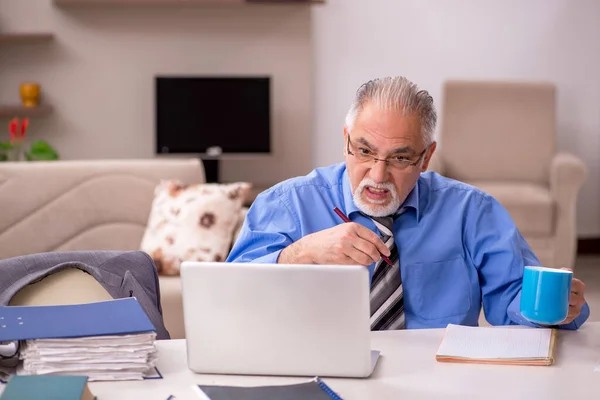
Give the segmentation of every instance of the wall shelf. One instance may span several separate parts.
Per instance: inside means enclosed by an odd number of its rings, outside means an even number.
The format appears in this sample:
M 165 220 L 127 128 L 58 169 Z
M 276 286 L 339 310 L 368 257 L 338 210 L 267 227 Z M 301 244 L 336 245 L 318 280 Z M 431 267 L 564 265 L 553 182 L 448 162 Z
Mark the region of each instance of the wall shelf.
M 10 118 L 15 117 L 25 117 L 42 116 L 50 114 L 53 110 L 53 107 L 49 105 L 40 105 L 36 107 L 23 107 L 19 105 L 0 105 L 0 117 L 6 117 Z
M 110 5 L 136 6 L 149 5 L 178 6 L 183 5 L 208 5 L 229 5 L 262 4 L 290 4 L 299 5 L 324 4 L 326 0 L 54 0 L 54 5 L 61 7 L 78 6 L 93 5 L 97 6 Z
M 19 43 L 42 42 L 53 40 L 54 36 L 52 33 L 29 33 L 5 32 L 0 34 L 0 44 L 5 43 Z
M 242 0 L 243 3 L 254 4 L 308 4 L 306 5 L 315 4 L 325 4 L 325 0 Z

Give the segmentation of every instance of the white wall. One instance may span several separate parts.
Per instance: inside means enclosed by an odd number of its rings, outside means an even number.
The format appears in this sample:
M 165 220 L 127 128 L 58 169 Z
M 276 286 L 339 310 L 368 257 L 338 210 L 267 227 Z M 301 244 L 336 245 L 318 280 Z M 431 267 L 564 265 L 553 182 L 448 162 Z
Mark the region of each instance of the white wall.
M 600 156 L 600 1 L 594 0 L 388 0 L 328 0 L 327 6 L 313 8 L 313 31 L 315 58 L 315 124 L 313 148 L 313 163 L 318 166 L 341 161 L 343 145 L 342 135 L 343 119 L 354 92 L 359 84 L 374 77 L 388 75 L 404 75 L 431 92 L 440 109 L 441 86 L 444 80 L 451 78 L 485 79 L 550 80 L 558 85 L 558 124 L 560 149 L 573 152 L 586 162 L 591 173 L 583 189 L 578 207 L 578 228 L 580 236 L 598 236 L 600 232 Z
M 200 74 L 236 75 L 255 74 L 272 76 L 273 155 L 247 160 L 227 160 L 223 162 L 222 179 L 227 181 L 246 180 L 259 184 L 270 184 L 295 175 L 307 173 L 311 167 L 310 146 L 312 123 L 311 84 L 311 10 L 305 6 L 262 5 L 213 7 L 205 6 L 167 6 L 95 7 L 71 9 L 54 8 L 51 0 L 3 0 L 0 9 L 0 30 L 9 32 L 47 31 L 55 34 L 55 42 L 30 45 L 0 45 L 0 103 L 18 103 L 18 84 L 26 79 L 40 82 L 47 101 L 55 107 L 55 113 L 47 118 L 32 120 L 31 138 L 44 138 L 57 147 L 63 159 L 144 158 L 154 157 L 154 75 L 159 74 Z M 6 139 L 6 129 L 0 129 L 0 140 Z

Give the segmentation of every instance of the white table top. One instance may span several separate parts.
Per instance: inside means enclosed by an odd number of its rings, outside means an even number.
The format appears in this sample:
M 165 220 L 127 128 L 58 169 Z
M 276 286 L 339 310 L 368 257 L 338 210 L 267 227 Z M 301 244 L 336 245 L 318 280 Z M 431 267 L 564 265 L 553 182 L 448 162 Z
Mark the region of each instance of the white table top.
M 372 334 L 372 348 L 383 352 L 373 375 L 367 379 L 349 379 L 323 378 L 327 383 L 346 400 L 439 398 L 448 399 L 482 398 L 491 399 L 533 399 L 597 398 L 600 394 L 600 372 L 593 372 L 600 359 L 600 322 L 586 324 L 578 331 L 559 331 L 556 363 L 552 366 L 512 366 L 473 364 L 442 363 L 435 361 L 435 355 L 443 334 L 442 329 L 377 332 Z M 158 368 L 165 379 L 154 380 L 119 382 L 90 382 L 91 391 L 100 399 L 149 399 L 165 400 L 172 394 L 178 399 L 199 399 L 191 387 L 195 384 L 244 385 L 248 386 L 304 382 L 310 378 L 232 376 L 195 374 L 187 369 L 185 340 L 157 341 L 159 356 Z

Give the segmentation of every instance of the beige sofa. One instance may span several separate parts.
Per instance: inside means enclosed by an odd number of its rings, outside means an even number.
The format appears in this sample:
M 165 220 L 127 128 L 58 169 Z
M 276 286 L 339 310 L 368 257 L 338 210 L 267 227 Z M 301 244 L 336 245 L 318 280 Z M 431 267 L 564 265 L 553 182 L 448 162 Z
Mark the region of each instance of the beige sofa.
M 149 159 L 145 160 L 113 160 L 0 163 L 0 259 L 41 252 L 87 250 L 139 250 L 151 207 L 155 185 L 162 179 L 178 179 L 186 183 L 201 183 L 205 181 L 204 169 L 199 159 Z M 160 276 L 161 295 L 165 324 L 174 339 L 184 337 L 180 278 Z M 240 215 L 240 221 L 232 238 L 237 234 L 246 212 L 244 208 Z
M 556 88 L 552 83 L 464 81 L 450 81 L 445 84 L 441 119 L 440 146 L 429 167 L 444 175 L 473 185 L 492 195 L 508 210 L 521 232 L 543 264 L 552 267 L 573 267 L 576 253 L 576 207 L 578 195 L 588 170 L 580 159 L 571 154 L 556 152 Z

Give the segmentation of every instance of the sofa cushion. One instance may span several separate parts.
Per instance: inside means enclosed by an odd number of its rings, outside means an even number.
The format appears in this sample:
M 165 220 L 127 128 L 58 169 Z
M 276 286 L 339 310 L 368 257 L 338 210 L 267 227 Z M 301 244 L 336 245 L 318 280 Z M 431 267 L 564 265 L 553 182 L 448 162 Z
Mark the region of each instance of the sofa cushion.
M 178 275 L 180 263 L 184 261 L 224 261 L 231 245 L 234 231 L 238 222 L 241 209 L 251 185 L 244 182 L 225 184 L 201 184 L 187 185 L 177 180 L 162 181 L 156 188 L 147 226 L 141 244 L 141 250 L 149 254 L 154 260 L 160 275 Z
M 554 215 L 554 202 L 551 196 L 549 189 L 541 185 L 525 183 L 483 182 L 474 181 L 468 183 L 491 195 L 503 205 L 511 216 L 519 230 L 525 236 L 535 236 L 542 237 L 553 235 Z

